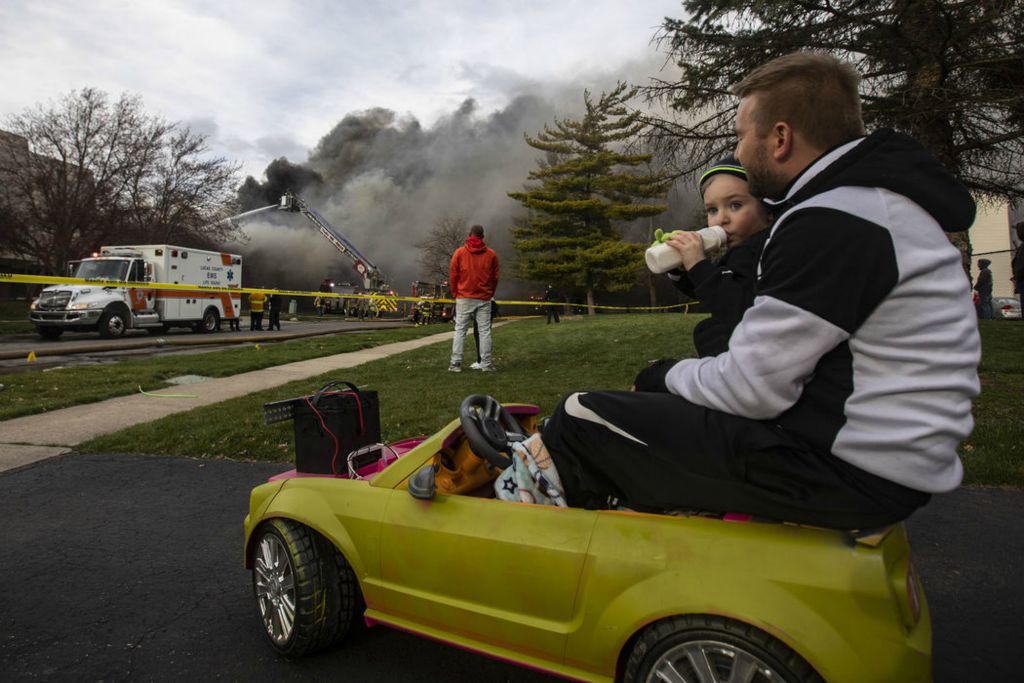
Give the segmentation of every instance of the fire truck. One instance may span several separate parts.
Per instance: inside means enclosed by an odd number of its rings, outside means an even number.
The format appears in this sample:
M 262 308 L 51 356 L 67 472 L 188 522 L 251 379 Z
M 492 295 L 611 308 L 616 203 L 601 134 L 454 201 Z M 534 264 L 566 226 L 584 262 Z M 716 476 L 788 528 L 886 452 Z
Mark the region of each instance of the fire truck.
M 451 299 L 451 293 L 447 281 L 439 283 L 417 280 L 412 283 L 412 296 L 419 299 L 412 309 L 411 318 L 416 325 L 421 325 L 439 322 L 449 322 L 453 319 L 454 311 L 454 305 L 449 303 L 443 303 L 441 299 Z
M 30 306 L 30 319 L 42 337 L 55 340 L 66 331 L 97 331 L 105 338 L 121 337 L 129 328 L 145 329 L 151 332 L 164 332 L 175 326 L 188 327 L 197 332 L 212 332 L 218 329 L 222 319 L 238 319 L 241 303 L 241 293 L 137 287 L 128 283 L 148 283 L 186 284 L 240 290 L 242 277 L 242 259 L 240 255 L 162 244 L 145 245 L 104 246 L 90 257 L 68 263 L 68 276 L 88 281 L 95 280 L 97 284 L 54 285 L 46 287 Z M 124 282 L 124 287 L 99 281 Z

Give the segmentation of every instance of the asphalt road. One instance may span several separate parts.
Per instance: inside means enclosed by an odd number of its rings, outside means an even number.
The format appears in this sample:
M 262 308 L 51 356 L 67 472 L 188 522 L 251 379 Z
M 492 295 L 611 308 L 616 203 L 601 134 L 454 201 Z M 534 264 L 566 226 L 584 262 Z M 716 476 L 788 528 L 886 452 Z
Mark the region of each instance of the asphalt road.
M 89 365 L 156 355 L 210 352 L 228 347 L 258 342 L 265 343 L 284 339 L 336 333 L 362 332 L 411 326 L 408 321 L 397 319 L 369 319 L 362 321 L 327 315 L 322 318 L 282 321 L 282 331 L 249 331 L 246 317 L 240 331 L 231 332 L 225 323 L 219 333 L 197 334 L 183 328 L 174 328 L 160 335 L 151 335 L 143 330 L 131 330 L 123 337 L 116 339 L 103 339 L 96 333 L 69 333 L 56 340 L 44 340 L 34 334 L 0 335 L 0 373 L 39 370 L 58 365 L 64 366 Z M 25 360 L 29 352 L 35 352 L 38 357 L 34 363 L 26 364 Z
M 382 627 L 359 631 L 338 649 L 296 663 L 280 659 L 267 646 L 255 613 L 249 577 L 241 562 L 242 521 L 250 488 L 286 466 L 150 456 L 108 455 L 70 455 L 0 475 L 0 516 L 3 526 L 0 566 L 0 667 L 4 680 L 212 680 L 278 681 L 341 678 L 354 681 L 551 681 L 556 679 Z M 1020 680 L 1020 668 L 1014 652 L 1024 638 L 1024 587 L 1022 580 L 1024 492 L 987 489 L 965 489 L 936 499 L 909 522 L 914 558 L 925 585 L 933 615 L 935 681 Z

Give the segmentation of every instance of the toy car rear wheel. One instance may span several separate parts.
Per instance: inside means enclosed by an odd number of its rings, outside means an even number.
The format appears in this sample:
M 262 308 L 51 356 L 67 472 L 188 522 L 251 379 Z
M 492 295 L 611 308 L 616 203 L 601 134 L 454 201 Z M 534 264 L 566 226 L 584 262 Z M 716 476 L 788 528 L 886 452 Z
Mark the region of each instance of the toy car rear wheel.
M 806 661 L 786 645 L 759 629 L 727 618 L 707 615 L 689 615 L 655 622 L 642 631 L 636 639 L 625 666 L 623 680 L 628 683 L 654 683 L 660 681 L 684 681 L 696 683 L 716 683 L 720 681 L 744 681 L 750 683 L 766 683 L 780 681 L 791 683 L 824 683 L 822 679 Z
M 253 568 L 253 585 L 258 613 L 272 647 L 280 654 L 294 659 L 331 646 L 345 637 L 360 613 L 362 603 L 355 574 L 343 556 L 324 538 L 309 528 L 289 520 L 275 519 L 264 524 L 257 533 L 254 549 Z

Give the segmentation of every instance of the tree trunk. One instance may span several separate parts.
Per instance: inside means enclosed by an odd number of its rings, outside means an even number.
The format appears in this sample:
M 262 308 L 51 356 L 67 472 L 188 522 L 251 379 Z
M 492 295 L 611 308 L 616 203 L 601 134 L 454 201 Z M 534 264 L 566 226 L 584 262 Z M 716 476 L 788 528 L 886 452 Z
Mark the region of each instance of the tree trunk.
M 594 292 L 593 273 L 589 270 L 587 271 L 586 286 L 586 296 L 588 315 L 596 315 L 596 311 L 594 307 Z
M 945 103 L 941 98 L 944 82 L 949 76 L 949 65 L 935 53 L 934 46 L 943 44 L 949 40 L 949 27 L 941 14 L 935 11 L 934 3 L 929 0 L 904 0 L 896 5 L 900 10 L 905 47 L 912 56 L 912 63 L 907 64 L 907 105 L 919 113 L 913 121 L 910 133 L 948 170 L 956 169 L 957 153 L 953 127 L 945 112 Z M 948 240 L 961 251 L 962 266 L 969 280 L 972 255 L 972 248 L 968 231 L 960 233 L 946 233 Z
M 653 309 L 657 307 L 657 294 L 654 276 L 655 275 L 648 270 L 647 276 L 650 306 Z

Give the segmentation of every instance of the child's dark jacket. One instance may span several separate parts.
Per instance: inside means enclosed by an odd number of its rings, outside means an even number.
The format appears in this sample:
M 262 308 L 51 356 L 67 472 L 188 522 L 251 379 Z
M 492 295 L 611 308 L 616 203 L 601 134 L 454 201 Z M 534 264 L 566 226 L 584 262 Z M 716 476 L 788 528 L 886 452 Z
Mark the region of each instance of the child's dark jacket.
M 706 259 L 694 265 L 690 271 L 672 272 L 679 278 L 672 277 L 675 286 L 689 296 L 698 299 L 712 316 L 697 324 L 694 330 L 694 344 L 699 357 L 715 356 L 727 350 L 729 338 L 746 310 L 753 305 L 757 263 L 768 232 L 764 230 L 754 235 L 735 247 L 728 250 L 717 263 Z

